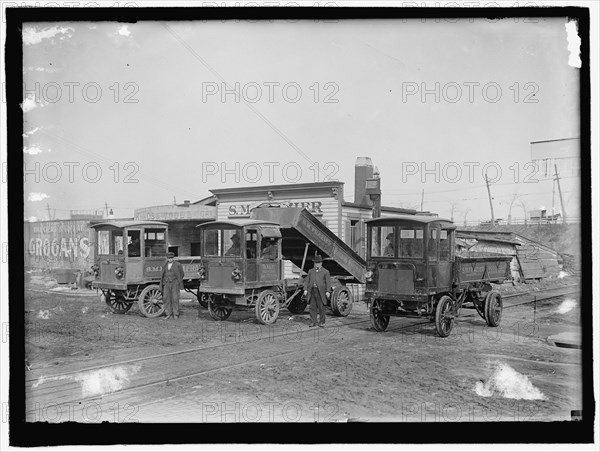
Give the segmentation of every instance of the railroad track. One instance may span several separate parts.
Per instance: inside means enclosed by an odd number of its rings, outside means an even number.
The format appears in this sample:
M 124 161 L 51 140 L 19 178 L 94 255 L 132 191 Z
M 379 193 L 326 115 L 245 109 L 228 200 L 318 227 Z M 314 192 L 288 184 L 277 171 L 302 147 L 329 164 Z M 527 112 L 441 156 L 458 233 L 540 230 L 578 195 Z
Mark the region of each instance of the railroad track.
M 531 304 L 552 299 L 558 298 L 569 295 L 575 295 L 580 293 L 580 285 L 571 285 L 558 288 L 534 291 L 518 294 L 513 294 L 502 296 L 503 300 L 521 297 L 534 297 L 532 299 L 518 303 L 509 303 L 511 304 L 504 303 L 503 309 L 513 308 L 514 307 Z M 542 295 L 546 292 L 560 292 L 549 295 Z
M 84 405 L 89 402 L 101 402 L 102 406 L 134 400 L 145 391 L 184 380 L 244 366 L 262 363 L 288 356 L 312 352 L 327 345 L 328 339 L 333 339 L 340 327 L 358 327 L 345 329 L 345 340 L 361 336 L 371 326 L 368 316 L 362 319 L 350 318 L 331 318 L 325 328 L 314 328 L 302 327 L 291 333 L 286 329 L 270 334 L 263 338 L 229 342 L 224 342 L 143 357 L 119 361 L 108 364 L 93 366 L 47 376 L 40 375 L 26 379 L 27 397 L 28 402 L 27 413 L 28 420 L 35 416 L 36 404 L 44 406 L 49 404 Z M 94 387 L 85 388 L 96 378 L 102 378 L 104 372 L 117 369 L 129 370 L 134 384 L 122 386 L 108 392 L 94 392 Z M 537 302 L 577 293 L 571 285 L 563 288 L 509 295 L 502 298 L 516 298 L 534 295 Z M 390 325 L 387 332 L 398 333 L 423 325 L 432 325 L 429 320 L 416 322 L 412 318 L 410 324 Z M 210 356 L 219 356 L 229 354 L 228 365 L 213 365 Z M 505 309 L 533 303 L 534 299 L 523 302 L 505 305 Z M 555 292 L 562 291 L 538 299 L 540 292 Z M 121 379 L 128 380 L 129 375 L 121 375 Z M 295 340 L 290 340 L 290 336 L 295 336 Z M 332 340 L 331 345 L 335 346 L 336 342 Z

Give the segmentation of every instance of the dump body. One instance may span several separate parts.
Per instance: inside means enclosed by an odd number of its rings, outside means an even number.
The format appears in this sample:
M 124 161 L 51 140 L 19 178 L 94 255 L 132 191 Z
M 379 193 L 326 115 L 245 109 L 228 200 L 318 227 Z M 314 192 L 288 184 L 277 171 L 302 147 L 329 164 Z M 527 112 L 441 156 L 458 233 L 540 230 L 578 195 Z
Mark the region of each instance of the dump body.
M 482 282 L 482 281 L 496 283 L 500 283 L 511 278 L 510 265 L 513 256 L 505 255 L 489 255 L 485 256 L 482 252 L 480 255 L 461 257 L 457 256 L 455 259 L 455 270 L 454 274 L 455 284 L 459 287 L 465 287 L 470 284 Z
M 306 255 L 309 266 L 304 269 L 312 267 L 312 258 L 316 254 L 320 254 L 324 258 L 323 265 L 332 276 L 344 279 L 348 282 L 357 282 L 364 283 L 364 277 L 366 262 L 353 250 L 320 221 L 307 210 L 303 208 L 265 207 L 260 207 L 252 210 L 251 217 L 256 220 L 269 221 L 279 224 L 282 236 L 282 252 L 284 259 L 291 260 L 297 267 L 302 267 L 305 255 L 306 243 L 309 245 Z

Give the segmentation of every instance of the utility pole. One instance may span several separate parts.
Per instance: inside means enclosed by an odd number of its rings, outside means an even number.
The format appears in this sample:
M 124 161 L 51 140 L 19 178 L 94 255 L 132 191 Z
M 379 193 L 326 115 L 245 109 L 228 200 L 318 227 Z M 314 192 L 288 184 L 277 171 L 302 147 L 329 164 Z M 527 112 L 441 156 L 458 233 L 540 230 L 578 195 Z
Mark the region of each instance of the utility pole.
M 107 218 L 109 215 L 108 205 L 106 201 L 105 202 L 105 206 Z
M 562 219 L 562 223 L 565 224 L 566 222 L 566 214 L 564 205 L 563 200 L 562 193 L 559 180 L 560 180 L 557 168 L 557 164 L 554 165 L 555 169 L 555 181 L 556 181 L 559 194 L 560 204 L 561 202 Z
M 490 206 L 491 214 L 491 220 L 492 228 L 496 227 L 495 226 L 495 218 L 494 213 L 492 200 L 489 183 L 488 178 L 486 173 L 485 178 L 487 188 Z
M 555 211 L 555 196 L 556 180 L 553 179 L 553 184 L 552 201 L 552 217 L 554 217 Z
M 52 216 L 51 215 L 49 203 L 47 203 L 48 219 L 48 220 L 52 220 Z
M 420 211 L 423 212 L 424 196 L 424 189 L 422 189 L 421 203 L 420 207 Z
M 512 222 L 512 207 L 515 201 L 518 197 L 518 194 L 514 193 L 516 194 L 513 194 L 513 199 L 512 199 L 509 207 L 508 218 L 508 224 L 510 225 Z

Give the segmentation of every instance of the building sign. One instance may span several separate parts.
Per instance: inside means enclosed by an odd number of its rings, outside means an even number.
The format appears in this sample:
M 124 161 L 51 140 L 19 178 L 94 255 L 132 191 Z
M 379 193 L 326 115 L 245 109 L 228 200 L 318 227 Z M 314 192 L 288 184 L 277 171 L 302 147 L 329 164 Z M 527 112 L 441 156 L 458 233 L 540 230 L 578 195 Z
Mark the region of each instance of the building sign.
M 322 206 L 322 201 L 276 201 L 276 203 L 285 208 L 305 208 L 315 216 L 319 216 L 323 215 Z M 249 204 L 240 204 L 230 205 L 227 212 L 229 218 L 250 218 L 251 209 L 260 204 Z
M 92 241 L 93 233 L 89 226 L 89 222 L 81 220 L 57 220 L 57 221 L 34 223 L 25 223 L 24 234 L 25 232 L 26 266 L 33 267 L 78 268 L 87 269 L 93 263 L 94 255 L 94 247 Z
M 191 205 L 187 207 L 181 207 L 174 205 L 167 206 L 158 206 L 134 210 L 134 219 L 139 221 L 156 220 L 162 221 L 167 220 L 213 220 L 217 218 L 216 207 L 212 206 L 195 206 Z

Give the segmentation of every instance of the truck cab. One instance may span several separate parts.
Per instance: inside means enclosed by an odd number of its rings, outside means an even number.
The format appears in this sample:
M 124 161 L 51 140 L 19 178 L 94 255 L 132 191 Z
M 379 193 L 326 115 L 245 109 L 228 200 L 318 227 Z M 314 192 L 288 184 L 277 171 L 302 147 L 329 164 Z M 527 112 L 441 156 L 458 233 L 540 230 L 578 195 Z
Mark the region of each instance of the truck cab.
M 451 291 L 453 279 L 453 265 L 455 258 L 454 236 L 456 228 L 451 221 L 435 217 L 407 215 L 403 217 L 379 218 L 367 221 L 368 229 L 367 238 L 368 242 L 367 259 L 366 288 L 367 295 L 372 295 L 378 298 L 408 301 L 426 301 L 429 294 Z
M 168 224 L 157 221 L 111 221 L 91 225 L 95 232 L 96 254 L 95 263 L 92 268 L 95 278 L 91 286 L 102 290 L 102 297 L 113 312 L 118 313 L 124 313 L 128 311 L 136 300 L 145 298 L 157 300 L 152 306 L 158 306 L 158 290 L 150 289 L 151 285 L 159 282 L 162 272 L 162 266 L 166 260 Z

